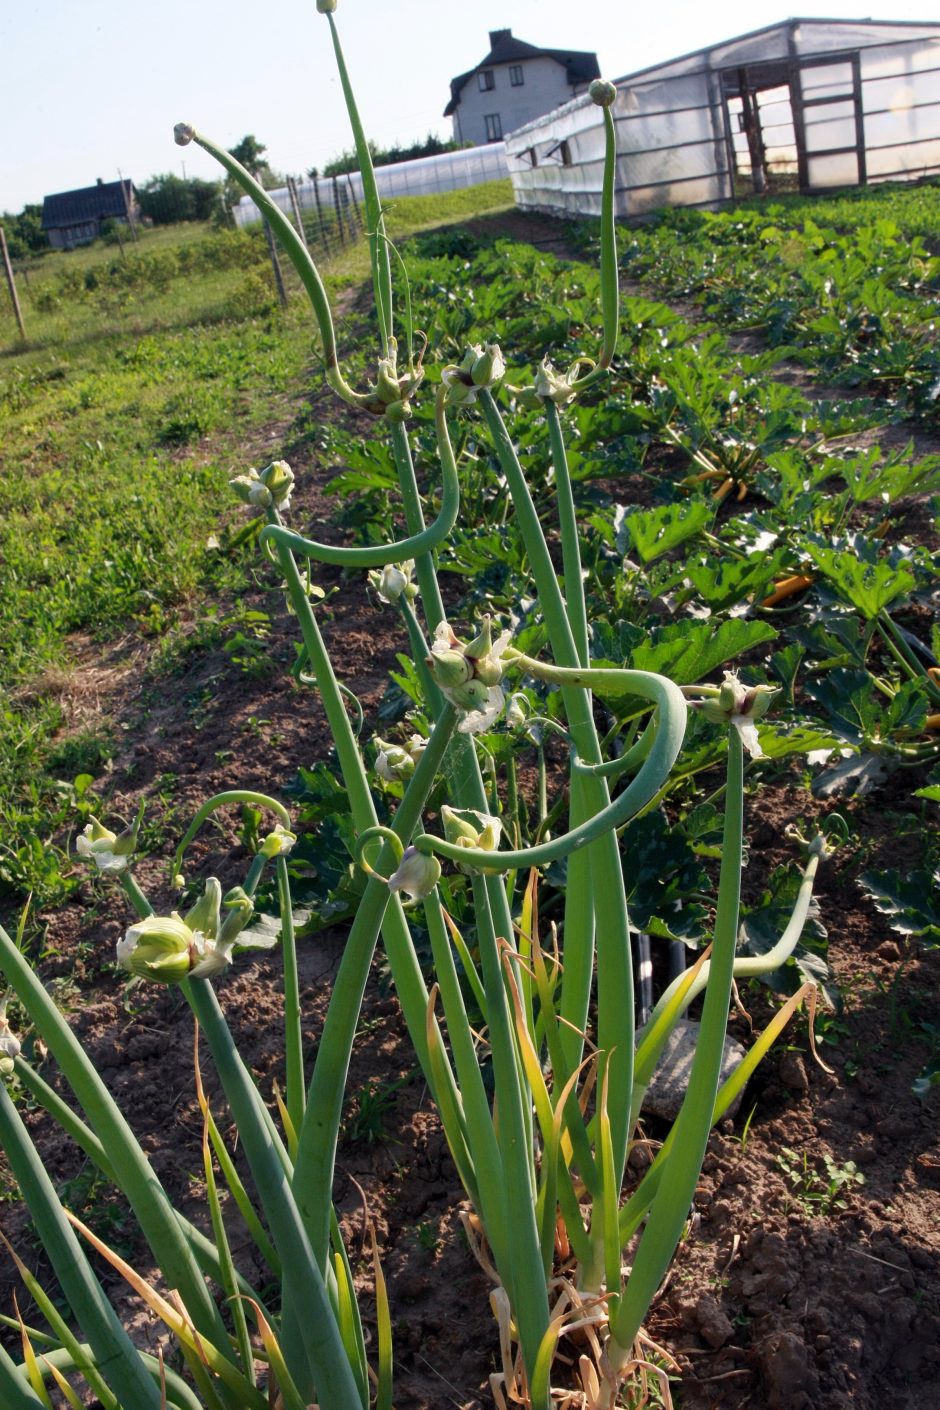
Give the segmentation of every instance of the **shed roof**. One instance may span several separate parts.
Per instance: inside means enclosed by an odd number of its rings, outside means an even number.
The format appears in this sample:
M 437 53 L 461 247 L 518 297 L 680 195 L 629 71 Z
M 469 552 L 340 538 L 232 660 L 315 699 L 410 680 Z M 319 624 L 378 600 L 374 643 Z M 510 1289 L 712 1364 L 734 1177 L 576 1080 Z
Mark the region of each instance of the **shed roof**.
M 588 83 L 601 75 L 596 53 L 588 51 L 576 51 L 538 47 L 513 37 L 511 29 L 490 31 L 490 51 L 474 68 L 451 80 L 451 98 L 444 112 L 444 116 L 451 116 L 460 100 L 460 92 L 468 80 L 481 69 L 502 64 L 514 63 L 528 58 L 545 57 L 552 59 L 565 67 L 568 84 Z
M 115 216 L 126 217 L 128 203 L 135 200 L 136 192 L 132 181 L 128 178 L 123 181 L 104 182 L 99 179 L 96 185 L 71 191 L 46 196 L 43 203 L 42 229 L 58 229 Z

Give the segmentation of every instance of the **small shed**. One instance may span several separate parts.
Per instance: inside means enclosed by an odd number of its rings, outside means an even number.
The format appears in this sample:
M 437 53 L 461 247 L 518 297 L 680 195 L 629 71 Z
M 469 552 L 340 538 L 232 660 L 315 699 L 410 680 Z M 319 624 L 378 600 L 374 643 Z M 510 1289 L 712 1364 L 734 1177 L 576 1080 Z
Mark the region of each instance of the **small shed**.
M 94 186 L 46 196 L 43 203 L 42 227 L 54 249 L 70 249 L 96 239 L 101 233 L 103 223 L 107 220 L 118 220 L 125 223 L 139 218 L 140 212 L 136 190 L 130 178 L 106 183 L 100 177 Z
M 615 80 L 618 92 L 613 111 L 617 137 L 616 207 L 619 218 L 640 217 L 662 206 L 713 207 L 748 194 L 789 190 L 810 193 L 890 180 L 916 180 L 940 173 L 940 23 L 794 18 Z M 580 97 L 508 135 L 507 152 L 517 205 L 560 213 L 597 215 L 600 209 L 604 146 L 602 114 L 587 97 Z

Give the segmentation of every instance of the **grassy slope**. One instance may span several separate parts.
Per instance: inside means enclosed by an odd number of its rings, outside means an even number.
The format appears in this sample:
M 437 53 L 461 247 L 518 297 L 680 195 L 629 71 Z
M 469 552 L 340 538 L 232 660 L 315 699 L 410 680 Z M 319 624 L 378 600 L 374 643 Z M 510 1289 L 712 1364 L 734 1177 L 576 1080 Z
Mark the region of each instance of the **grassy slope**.
M 285 314 L 277 309 L 263 240 L 247 235 L 182 225 L 148 233 L 122 257 L 117 247 L 101 244 L 35 261 L 22 289 L 29 344 L 18 346 L 12 316 L 0 315 L 0 556 L 5 591 L 0 596 L 0 838 L 0 882 L 37 890 L 40 902 L 57 894 L 61 879 L 40 842 L 71 802 L 47 771 L 51 739 L 62 722 L 59 693 L 46 691 L 43 682 L 69 671 L 76 637 L 108 638 L 133 621 L 139 630 L 164 634 L 178 610 L 242 582 L 251 556 L 207 550 L 207 543 L 233 504 L 227 479 L 246 467 L 247 449 L 264 424 L 287 414 L 309 380 L 315 328 L 297 289 Z M 509 181 L 438 196 L 402 198 L 388 212 L 394 237 L 512 204 Z M 324 269 L 333 292 L 366 276 L 369 262 L 363 243 L 345 249 Z M 48 764 L 70 778 L 82 765 L 74 749 Z M 90 757 L 106 746 L 89 738 Z

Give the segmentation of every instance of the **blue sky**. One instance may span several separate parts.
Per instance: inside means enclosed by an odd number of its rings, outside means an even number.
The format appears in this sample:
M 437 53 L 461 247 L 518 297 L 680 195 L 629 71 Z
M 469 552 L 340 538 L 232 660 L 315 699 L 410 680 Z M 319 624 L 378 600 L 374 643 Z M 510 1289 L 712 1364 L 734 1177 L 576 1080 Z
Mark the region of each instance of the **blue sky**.
M 0 8 L 0 52 L 4 57 L 5 140 L 0 157 L 0 209 L 14 211 L 53 192 L 115 179 L 119 169 L 138 182 L 168 170 L 215 179 L 215 166 L 202 151 L 174 147 L 171 128 L 179 120 L 190 121 L 228 147 L 250 131 L 267 144 L 270 163 L 282 171 L 299 174 L 351 145 L 325 22 L 311 0 L 156 0 L 143 5 L 113 0 L 8 0 Z M 488 30 L 510 27 L 518 38 L 547 47 L 597 50 L 603 74 L 616 76 L 784 18 L 789 11 L 749 0 L 664 0 L 648 7 L 615 0 L 339 0 L 337 18 L 367 131 L 380 144 L 411 141 L 431 130 L 450 136 L 450 123 L 442 117 L 451 77 L 478 64 L 488 50 Z M 875 17 L 940 22 L 940 0 L 891 0 Z M 800 5 L 797 14 L 855 18 L 861 7 L 850 0 L 824 0 L 820 9 Z

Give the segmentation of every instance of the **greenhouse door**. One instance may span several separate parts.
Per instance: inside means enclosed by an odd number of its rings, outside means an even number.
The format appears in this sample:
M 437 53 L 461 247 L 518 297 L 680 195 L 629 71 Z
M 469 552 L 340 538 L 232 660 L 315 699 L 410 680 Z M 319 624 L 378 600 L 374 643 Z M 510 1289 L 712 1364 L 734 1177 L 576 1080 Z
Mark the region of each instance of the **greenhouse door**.
M 791 82 L 791 93 L 798 144 L 800 188 L 807 193 L 837 187 L 847 187 L 865 183 L 866 175 L 859 58 L 856 54 L 797 60 Z
M 778 61 L 744 66 L 723 71 L 722 77 L 728 162 L 737 194 L 752 191 L 760 195 L 795 188 L 798 168 L 796 136 L 790 95 L 788 63 Z

